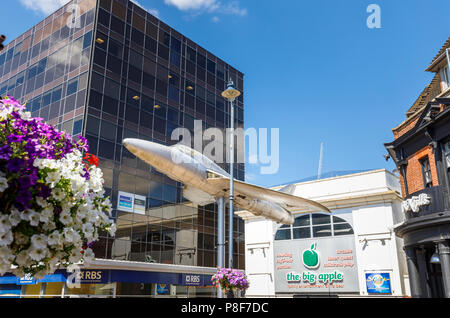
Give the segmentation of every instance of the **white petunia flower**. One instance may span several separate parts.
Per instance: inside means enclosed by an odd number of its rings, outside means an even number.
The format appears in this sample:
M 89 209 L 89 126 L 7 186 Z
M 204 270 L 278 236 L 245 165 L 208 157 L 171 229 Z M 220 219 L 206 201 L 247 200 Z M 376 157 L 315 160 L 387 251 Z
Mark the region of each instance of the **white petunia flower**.
M 31 243 L 34 248 L 46 248 L 47 246 L 47 241 L 48 239 L 46 235 L 42 234 L 38 235 L 36 234 L 31 237 Z
M 75 247 L 71 252 L 69 258 L 69 262 L 74 263 L 76 263 L 80 261 L 82 257 L 82 255 Z
M 69 212 L 67 211 L 62 211 L 59 216 L 59 221 L 65 225 L 67 225 L 73 222 L 73 220 Z
M 25 210 L 22 212 L 20 214 L 22 220 L 29 221 L 31 216 L 32 216 L 33 213 L 35 213 L 35 211 L 30 209 L 29 210 Z
M 4 192 L 8 187 L 9 186 L 6 178 L 0 177 L 0 192 Z
M 14 239 L 11 231 L 9 231 L 5 233 L 0 233 L 0 246 L 7 246 L 13 242 L 13 238 Z
M 71 243 L 78 244 L 81 239 L 80 235 L 75 231 L 71 228 L 64 228 L 63 232 L 63 236 L 64 236 L 66 242 Z
M 38 261 L 46 257 L 46 255 L 48 251 L 46 248 L 33 248 L 30 250 L 29 248 L 29 254 L 30 258 L 36 261 Z
M 39 224 L 40 218 L 40 214 L 36 212 L 32 212 L 32 215 L 31 213 L 29 221 L 31 226 L 38 226 Z
M 9 262 L 5 262 L 5 263 L 0 262 L 0 275 L 6 274 L 5 273 L 10 271 L 11 266 Z
M 40 222 L 44 223 L 48 223 L 49 221 L 53 220 L 54 213 L 53 211 L 53 207 L 51 206 L 46 206 L 40 213 Z
M 4 214 L 0 216 L 0 233 L 4 233 L 10 231 L 12 226 L 12 225 L 9 219 L 9 216 L 5 214 Z
M 84 250 L 83 257 L 86 261 L 90 261 L 94 259 L 95 255 L 92 249 L 90 248 L 86 248 L 88 249 Z
M 45 208 L 49 205 L 47 201 L 41 197 L 37 196 L 39 197 L 35 197 L 37 198 L 35 199 L 37 204 L 43 208 Z
M 82 225 L 82 230 L 83 234 L 87 237 L 91 237 L 94 231 L 94 228 L 91 223 L 86 223 Z
M 27 251 L 23 250 L 25 251 L 22 251 L 16 256 L 15 261 L 19 266 L 23 266 L 25 267 L 29 266 L 30 263 L 31 265 L 31 260 L 29 255 Z
M 0 261 L 5 261 L 10 262 L 14 259 L 14 255 L 13 255 L 11 250 L 7 247 L 0 247 Z
M 66 196 L 65 192 L 62 189 L 58 188 L 53 188 L 51 192 L 53 198 L 59 201 L 62 201 Z
M 21 214 L 17 209 L 13 208 L 12 210 L 11 208 L 11 214 L 9 215 L 9 219 L 10 223 L 13 227 L 18 225 L 21 221 L 22 220 L 21 215 Z
M 106 229 L 108 232 L 110 236 L 114 236 L 116 231 L 116 225 L 115 223 L 111 223 Z
M 50 246 L 59 245 L 61 242 L 61 234 L 57 231 L 53 231 L 48 237 L 48 243 Z
M 43 224 L 42 227 L 44 231 L 51 231 L 55 229 L 56 227 L 55 223 L 51 221 L 48 222 Z

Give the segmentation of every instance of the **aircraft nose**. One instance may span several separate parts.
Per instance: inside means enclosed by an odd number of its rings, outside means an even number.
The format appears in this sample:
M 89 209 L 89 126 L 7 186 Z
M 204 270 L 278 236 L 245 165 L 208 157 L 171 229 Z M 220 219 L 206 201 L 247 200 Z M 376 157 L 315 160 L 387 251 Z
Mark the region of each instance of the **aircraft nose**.
M 142 145 L 142 141 L 138 139 L 128 138 L 127 138 L 123 140 L 122 143 L 128 150 L 134 154 L 143 148 Z
M 159 166 L 161 164 L 167 164 L 171 158 L 170 148 L 166 146 L 156 143 L 144 140 L 131 138 L 127 138 L 122 141 L 123 145 L 132 153 L 137 157 L 145 161 L 151 165 L 155 165 Z

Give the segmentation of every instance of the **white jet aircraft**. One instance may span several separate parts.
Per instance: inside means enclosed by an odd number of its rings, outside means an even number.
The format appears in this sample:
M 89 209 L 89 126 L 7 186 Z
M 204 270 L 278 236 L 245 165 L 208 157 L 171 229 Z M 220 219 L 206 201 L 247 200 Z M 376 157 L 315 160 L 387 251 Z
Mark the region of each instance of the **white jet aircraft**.
M 132 153 L 160 172 L 179 182 L 184 183 L 183 196 L 187 199 L 199 205 L 204 205 L 216 202 L 217 198 L 229 196 L 230 184 L 230 175 L 211 160 L 194 149 L 181 144 L 167 146 L 152 142 L 139 139 L 125 139 L 122 144 Z M 319 203 L 290 194 L 292 187 L 288 186 L 277 191 L 261 187 L 237 180 L 234 180 L 234 204 L 242 209 L 250 212 L 256 216 L 261 216 L 283 224 L 293 224 L 294 220 L 292 212 L 309 213 L 319 211 L 331 211 Z

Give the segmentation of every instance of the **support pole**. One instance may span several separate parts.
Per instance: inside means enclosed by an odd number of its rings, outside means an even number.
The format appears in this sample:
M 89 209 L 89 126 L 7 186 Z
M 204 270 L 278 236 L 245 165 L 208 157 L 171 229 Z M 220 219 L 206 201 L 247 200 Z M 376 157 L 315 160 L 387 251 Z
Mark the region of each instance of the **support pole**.
M 221 197 L 217 199 L 218 211 L 218 218 L 217 241 L 217 267 L 223 268 L 224 266 L 225 246 L 225 240 L 224 217 L 224 199 L 225 198 Z M 220 298 L 224 298 L 224 295 L 222 290 L 219 286 L 217 289 L 217 297 Z
M 234 204 L 234 98 L 229 106 L 231 107 L 230 114 L 231 120 L 230 127 L 231 125 L 230 134 L 230 187 L 229 208 L 229 244 L 228 248 L 229 260 L 229 268 L 233 268 L 233 226 Z

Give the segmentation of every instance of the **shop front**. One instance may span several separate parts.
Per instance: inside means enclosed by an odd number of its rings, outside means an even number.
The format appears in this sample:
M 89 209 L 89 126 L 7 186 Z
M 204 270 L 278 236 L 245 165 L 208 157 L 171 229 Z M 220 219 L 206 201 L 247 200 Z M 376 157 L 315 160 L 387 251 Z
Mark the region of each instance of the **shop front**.
M 356 255 L 354 238 L 352 226 L 344 220 L 352 216 L 345 214 L 338 217 L 324 214 L 312 214 L 298 217 L 292 228 L 282 226 L 277 232 L 274 243 L 274 261 L 275 293 L 279 295 L 292 295 L 297 297 L 308 296 L 332 296 L 338 294 L 359 294 L 358 268 L 356 262 Z M 315 235 L 311 240 L 310 236 L 311 227 Z M 289 235 L 292 230 L 292 236 Z
M 53 275 L 47 275 L 42 279 L 35 279 L 31 277 L 17 277 L 11 274 L 0 277 L 0 298 L 8 297 L 23 298 L 104 298 L 139 297 L 211 297 L 215 296 L 215 290 L 211 283 L 211 275 L 190 273 L 153 272 L 107 269 L 80 269 L 71 273 L 64 270 L 57 270 Z
M 246 297 L 404 297 L 409 295 L 406 261 L 402 249 L 403 243 L 395 234 L 392 228 L 402 220 L 401 204 L 402 200 L 399 194 L 400 186 L 397 177 L 385 170 L 373 170 L 317 180 L 292 183 L 293 194 L 317 201 L 329 208 L 331 213 L 316 212 L 312 213 L 294 213 L 294 223 L 290 225 L 281 225 L 271 221 L 256 217 L 244 211 L 237 212 L 245 220 L 246 230 L 246 273 L 251 283 L 246 293 Z

